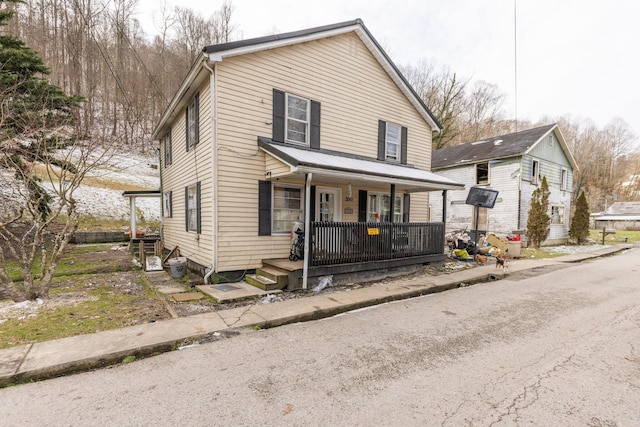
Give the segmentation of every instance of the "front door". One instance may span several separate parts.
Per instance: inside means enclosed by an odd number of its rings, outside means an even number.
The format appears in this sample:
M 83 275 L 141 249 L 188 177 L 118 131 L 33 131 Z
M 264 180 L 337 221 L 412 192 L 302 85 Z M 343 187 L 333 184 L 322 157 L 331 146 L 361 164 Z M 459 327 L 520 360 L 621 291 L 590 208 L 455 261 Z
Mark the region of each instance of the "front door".
M 317 189 L 316 193 L 317 195 L 316 205 L 317 207 L 315 220 L 323 222 L 337 222 L 341 221 L 341 207 L 340 203 L 341 199 L 341 193 L 340 189 L 332 188 L 326 188 L 322 187 Z

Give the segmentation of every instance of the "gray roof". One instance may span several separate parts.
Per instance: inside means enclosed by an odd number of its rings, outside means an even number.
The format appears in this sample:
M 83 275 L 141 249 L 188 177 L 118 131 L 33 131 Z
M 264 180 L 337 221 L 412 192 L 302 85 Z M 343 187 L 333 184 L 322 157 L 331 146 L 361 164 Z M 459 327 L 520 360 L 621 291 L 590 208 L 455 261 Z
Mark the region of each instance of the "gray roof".
M 552 124 L 544 126 L 514 133 L 494 137 L 482 140 L 440 149 L 432 151 L 432 169 L 436 169 L 453 166 L 458 164 L 475 163 L 479 161 L 523 155 L 530 149 L 543 137 L 551 131 L 558 124 Z
M 290 32 L 242 40 L 226 43 L 214 45 L 210 45 L 203 48 L 203 53 L 208 54 L 230 51 L 236 49 L 260 45 L 266 45 L 270 43 L 291 39 L 302 38 L 316 34 L 331 32 L 331 31 L 354 26 L 360 27 L 366 36 L 380 53 L 386 62 L 397 76 L 406 86 L 420 107 L 424 109 L 427 114 L 433 121 L 440 131 L 442 127 L 438 120 L 397 67 L 381 46 L 368 30 L 361 19 L 354 20 Z
M 615 202 L 606 210 L 605 215 L 611 214 L 620 215 L 627 215 L 640 214 L 640 202 Z
M 289 165 L 292 169 L 292 174 L 302 174 L 310 172 L 325 177 L 364 182 L 371 181 L 388 184 L 396 184 L 406 191 L 430 191 L 450 189 L 459 190 L 464 188 L 464 184 L 459 183 L 431 172 L 406 165 L 394 164 L 367 157 L 323 149 L 318 150 L 294 145 L 274 142 L 270 139 L 259 137 L 258 144 L 261 149 L 281 161 Z

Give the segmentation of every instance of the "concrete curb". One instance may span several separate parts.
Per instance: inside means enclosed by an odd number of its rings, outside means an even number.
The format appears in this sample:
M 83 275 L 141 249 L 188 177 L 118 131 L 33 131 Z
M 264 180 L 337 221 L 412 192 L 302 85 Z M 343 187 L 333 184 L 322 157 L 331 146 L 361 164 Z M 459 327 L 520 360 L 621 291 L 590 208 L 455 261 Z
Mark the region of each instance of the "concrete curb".
M 350 311 L 393 301 L 402 300 L 458 288 L 462 284 L 472 284 L 490 281 L 489 276 L 494 276 L 496 280 L 504 277 L 505 273 L 497 270 L 492 266 L 483 266 L 448 274 L 428 277 L 428 282 L 415 283 L 415 279 L 399 279 L 380 286 L 362 288 L 266 304 L 261 304 L 202 314 L 96 333 L 71 337 L 0 350 L 0 387 L 23 382 L 40 380 L 103 367 L 120 363 L 128 356 L 139 358 L 172 350 L 189 341 L 195 341 L 221 331 L 246 327 L 268 328 L 329 317 Z M 572 255 L 545 260 L 531 260 L 511 266 L 511 274 L 561 262 L 575 263 L 610 255 L 633 248 L 632 244 L 613 246 L 588 253 Z

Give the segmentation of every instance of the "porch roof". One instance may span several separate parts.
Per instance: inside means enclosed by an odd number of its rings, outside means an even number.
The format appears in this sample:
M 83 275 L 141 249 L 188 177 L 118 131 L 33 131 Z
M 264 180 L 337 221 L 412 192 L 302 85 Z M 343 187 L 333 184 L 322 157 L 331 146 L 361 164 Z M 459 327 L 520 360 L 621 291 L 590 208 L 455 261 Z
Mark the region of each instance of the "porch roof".
M 320 149 L 314 149 L 275 142 L 268 138 L 258 137 L 258 148 L 290 167 L 290 175 L 302 175 L 312 172 L 314 181 L 320 178 L 329 182 L 336 182 L 394 184 L 401 190 L 408 192 L 417 192 L 464 189 L 464 184 L 459 183 L 431 172 L 406 165 L 393 164 L 347 153 Z

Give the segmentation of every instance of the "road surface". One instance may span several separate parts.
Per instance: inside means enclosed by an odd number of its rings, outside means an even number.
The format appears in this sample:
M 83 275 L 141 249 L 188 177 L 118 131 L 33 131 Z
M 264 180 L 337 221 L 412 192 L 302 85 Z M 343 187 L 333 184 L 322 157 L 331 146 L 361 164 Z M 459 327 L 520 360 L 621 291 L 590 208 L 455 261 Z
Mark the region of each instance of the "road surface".
M 551 271 L 477 285 L 366 309 L 319 321 L 290 325 L 263 331 L 245 330 L 235 336 L 112 368 L 0 390 L 0 425 L 13 426 L 73 425 L 78 426 L 145 425 L 324 426 L 334 425 L 393 426 L 512 426 L 516 425 L 573 426 L 639 426 L 640 422 L 640 260 L 638 248 L 619 255 Z

